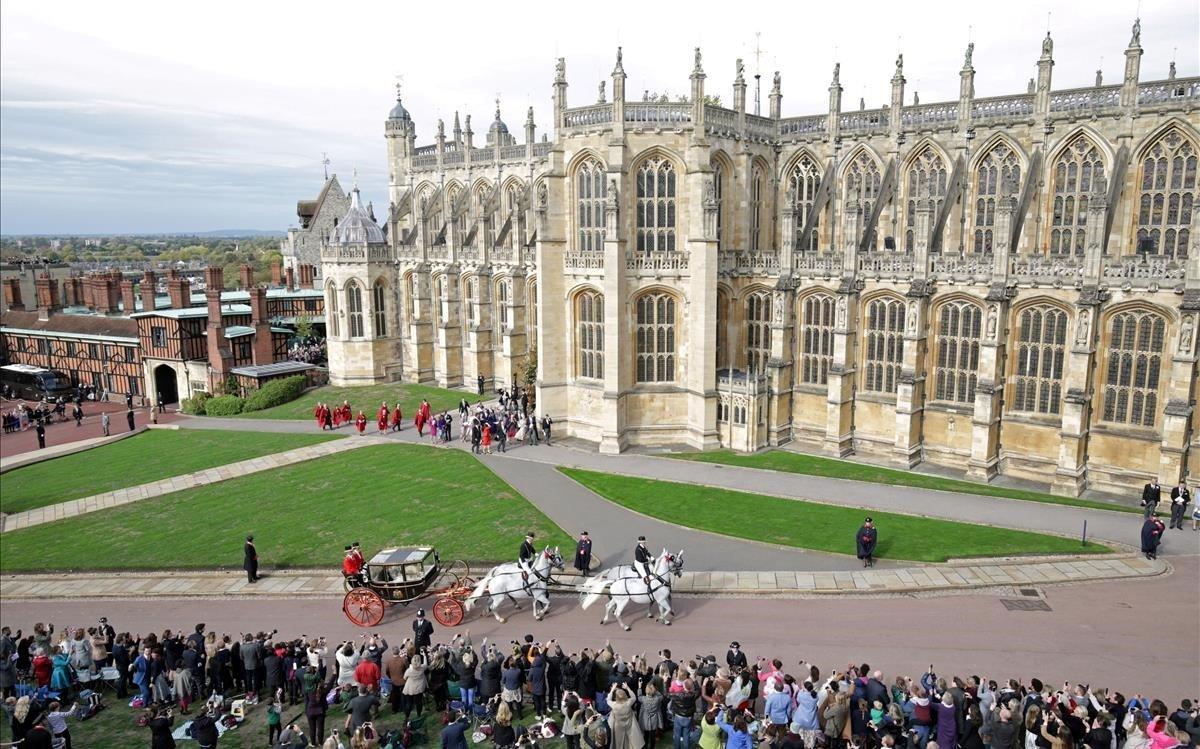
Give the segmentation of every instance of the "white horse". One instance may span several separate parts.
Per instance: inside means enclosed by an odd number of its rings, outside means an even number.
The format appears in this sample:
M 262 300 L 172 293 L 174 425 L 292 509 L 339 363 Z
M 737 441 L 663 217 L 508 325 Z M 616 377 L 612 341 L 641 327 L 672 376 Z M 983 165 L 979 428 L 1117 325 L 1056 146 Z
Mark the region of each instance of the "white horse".
M 479 581 L 464 606 L 465 612 L 470 612 L 475 602 L 485 596 L 490 595 L 492 600 L 486 610 L 500 623 L 505 623 L 506 619 L 497 612 L 505 599 L 511 601 L 517 610 L 522 610 L 517 598 L 532 598 L 535 619 L 542 620 L 550 606 L 548 590 L 553 568 L 561 571 L 564 567 L 564 561 L 557 547 L 553 549 L 546 547 L 535 559 L 532 566 L 532 573 L 527 581 L 523 579 L 521 566 L 516 563 L 509 563 L 498 565 Z
M 622 620 L 621 613 L 630 602 L 651 605 L 646 618 L 655 617 L 652 606 L 657 604 L 659 611 L 656 620 L 667 625 L 671 624 L 670 616 L 674 615 L 670 602 L 672 576 L 681 577 L 683 565 L 683 550 L 676 555 L 670 554 L 665 548 L 656 559 L 648 585 L 641 572 L 631 566 L 625 565 L 607 571 L 585 585 L 583 591 L 583 599 L 581 607 L 585 610 L 607 592 L 609 598 L 601 624 L 606 624 L 611 614 L 627 632 L 632 628 Z

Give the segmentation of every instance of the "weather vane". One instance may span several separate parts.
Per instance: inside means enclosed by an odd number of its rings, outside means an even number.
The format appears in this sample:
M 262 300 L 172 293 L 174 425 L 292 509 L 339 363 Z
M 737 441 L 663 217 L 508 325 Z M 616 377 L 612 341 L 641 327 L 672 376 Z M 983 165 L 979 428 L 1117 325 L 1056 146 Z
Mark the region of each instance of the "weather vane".
M 328 157 L 327 153 L 323 152 L 322 157 L 322 164 L 324 168 L 324 176 L 327 181 L 329 177 L 328 168 L 331 163 L 330 159 Z

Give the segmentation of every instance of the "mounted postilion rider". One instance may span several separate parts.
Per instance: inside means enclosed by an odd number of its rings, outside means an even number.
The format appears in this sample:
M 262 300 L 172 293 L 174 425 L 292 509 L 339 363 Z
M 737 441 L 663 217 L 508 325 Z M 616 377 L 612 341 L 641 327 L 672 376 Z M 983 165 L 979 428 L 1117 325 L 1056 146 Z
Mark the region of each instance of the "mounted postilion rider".
M 639 535 L 637 539 L 637 545 L 634 551 L 634 562 L 633 567 L 635 572 L 640 572 L 646 585 L 650 586 L 650 579 L 654 574 L 652 570 L 652 566 L 654 559 L 651 553 L 646 546 L 646 539 L 644 535 Z
M 528 588 L 530 575 L 533 574 L 533 564 L 537 554 L 537 550 L 534 546 L 533 541 L 535 536 L 533 532 L 528 532 L 525 537 L 519 551 L 518 564 L 521 570 L 523 584 Z

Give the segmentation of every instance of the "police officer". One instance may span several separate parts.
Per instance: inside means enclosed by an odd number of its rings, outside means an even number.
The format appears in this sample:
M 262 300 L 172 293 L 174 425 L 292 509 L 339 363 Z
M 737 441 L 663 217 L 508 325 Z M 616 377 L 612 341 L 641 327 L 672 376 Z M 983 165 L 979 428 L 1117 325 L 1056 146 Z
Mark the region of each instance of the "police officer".
M 644 582 L 649 585 L 652 572 L 651 564 L 652 560 L 652 556 L 646 546 L 646 540 L 644 535 L 639 535 L 637 541 L 634 554 L 634 570 L 643 574 Z

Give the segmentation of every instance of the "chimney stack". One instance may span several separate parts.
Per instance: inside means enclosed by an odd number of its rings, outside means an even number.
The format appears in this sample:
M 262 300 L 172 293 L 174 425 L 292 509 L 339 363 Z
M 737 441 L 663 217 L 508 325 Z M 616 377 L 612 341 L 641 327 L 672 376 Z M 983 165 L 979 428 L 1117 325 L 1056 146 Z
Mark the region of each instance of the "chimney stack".
M 256 286 L 250 289 L 251 322 L 255 330 L 252 352 L 254 364 L 259 366 L 274 363 L 274 348 L 270 323 L 267 312 L 266 289 L 261 286 Z
M 136 312 L 136 296 L 134 288 L 134 282 L 130 279 L 125 279 L 120 282 L 121 299 L 123 308 L 122 313 L 127 316 Z
M 95 296 L 95 274 L 90 274 L 82 280 L 82 293 L 79 300 L 82 305 L 90 309 L 94 309 L 96 305 Z
M 58 285 L 57 280 L 51 278 L 48 273 L 43 271 L 35 280 L 35 288 L 39 311 L 39 319 L 46 320 L 51 314 L 59 309 L 58 302 Z
M 206 287 L 208 291 L 216 290 L 217 292 L 221 292 L 224 286 L 223 273 L 223 268 L 219 266 L 209 266 L 204 269 L 204 275 Z
M 190 283 L 187 279 L 181 278 L 176 268 L 168 270 L 168 278 L 167 285 L 171 308 L 176 309 L 185 309 L 190 307 Z
M 242 290 L 248 290 L 252 288 L 254 284 L 253 279 L 253 269 L 251 265 L 247 264 L 242 264 L 239 268 L 239 278 Z
M 142 300 L 142 312 L 153 312 L 156 307 L 156 278 L 153 270 L 145 270 L 139 288 L 140 295 Z
M 270 270 L 270 284 L 275 287 L 281 286 L 283 282 L 282 269 L 282 265 L 280 260 L 276 259 L 277 260 L 272 260 Z
M 107 273 L 95 280 L 94 299 L 96 311 L 102 314 L 112 314 L 118 310 L 118 303 L 120 296 L 120 289 L 119 282 L 112 278 L 111 274 Z
M 316 266 L 309 264 L 301 264 L 299 267 L 300 274 L 299 287 L 305 289 L 313 289 L 314 283 Z
M 295 290 L 295 271 L 293 267 L 290 266 L 285 269 L 285 288 L 289 291 Z
M 7 309 L 12 310 L 20 311 L 25 309 L 22 298 L 20 283 L 20 279 L 13 277 L 4 280 L 3 284 L 5 305 Z
M 207 346 L 208 362 L 211 369 L 210 378 L 210 385 L 214 390 L 224 383 L 229 371 L 232 360 L 231 350 L 225 338 L 219 285 L 212 285 L 208 271 L 213 270 L 219 273 L 220 269 L 206 269 L 206 280 L 210 280 L 210 285 L 206 292 L 208 318 L 207 323 Z
M 68 307 L 73 307 L 79 305 L 79 289 L 76 285 L 77 278 L 73 275 L 64 280 L 63 285 L 64 304 Z

